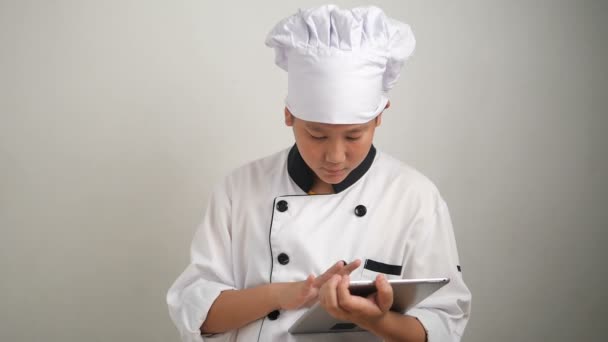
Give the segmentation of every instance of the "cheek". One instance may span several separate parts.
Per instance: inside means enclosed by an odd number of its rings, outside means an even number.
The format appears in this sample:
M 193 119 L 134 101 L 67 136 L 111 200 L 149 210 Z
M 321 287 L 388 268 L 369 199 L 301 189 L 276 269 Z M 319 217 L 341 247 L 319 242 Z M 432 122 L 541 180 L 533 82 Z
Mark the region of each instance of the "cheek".
M 349 159 L 354 163 L 359 163 L 363 161 L 369 152 L 371 145 L 371 140 L 368 139 L 367 141 L 362 141 L 351 144 L 349 150 Z
M 320 159 L 322 159 L 323 154 L 323 150 L 319 144 L 311 143 L 309 142 L 304 145 L 306 146 L 303 156 L 305 153 L 307 160 L 314 163 L 318 163 Z
M 318 143 L 309 139 L 299 139 L 296 136 L 296 142 L 300 153 L 303 158 L 307 164 L 312 167 L 319 163 L 319 161 L 323 154 L 322 149 Z

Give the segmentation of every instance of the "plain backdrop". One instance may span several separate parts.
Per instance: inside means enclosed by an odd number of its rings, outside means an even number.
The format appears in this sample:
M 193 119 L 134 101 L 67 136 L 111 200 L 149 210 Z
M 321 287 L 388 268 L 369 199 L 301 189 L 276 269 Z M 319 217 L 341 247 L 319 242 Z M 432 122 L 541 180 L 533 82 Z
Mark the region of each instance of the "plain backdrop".
M 282 121 L 287 76 L 274 63 L 274 52 L 263 44 L 266 34 L 278 20 L 320 1 L 0 1 L 0 341 L 178 341 L 178 335 L 167 314 L 165 292 L 187 264 L 190 241 L 205 209 L 211 187 L 233 168 L 292 145 L 292 134 Z M 375 141 L 376 146 L 420 170 L 435 182 L 450 207 L 465 278 L 473 294 L 473 312 L 463 341 L 605 341 L 608 313 L 607 286 L 608 158 L 606 132 L 608 128 L 608 3 L 604 1 L 485 1 L 379 1 L 374 2 L 393 17 L 411 24 L 418 42 L 416 51 L 404 69 Z M 335 1 L 344 7 L 369 4 L 361 1 Z

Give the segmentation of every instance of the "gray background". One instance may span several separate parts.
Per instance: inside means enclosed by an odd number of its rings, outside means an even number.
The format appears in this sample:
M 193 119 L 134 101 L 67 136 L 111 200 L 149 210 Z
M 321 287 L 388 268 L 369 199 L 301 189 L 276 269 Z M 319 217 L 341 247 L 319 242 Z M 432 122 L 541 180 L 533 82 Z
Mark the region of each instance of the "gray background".
M 279 19 L 318 2 L 277 0 L 256 2 L 176 1 L 0 1 L 0 341 L 176 341 L 178 337 L 166 310 L 164 293 L 186 265 L 190 240 L 205 207 L 211 187 L 232 168 L 291 145 L 293 133 L 282 124 L 282 105 L 286 90 L 286 75 L 273 64 L 273 51 L 262 45 L 267 32 Z M 604 1 L 419 1 L 376 1 L 391 16 L 411 24 L 419 44 L 392 95 L 392 105 L 377 133 L 376 146 L 421 170 L 436 183 L 450 206 L 465 277 L 473 293 L 473 312 L 464 341 L 599 341 L 605 339 L 605 322 L 608 317 L 606 253 L 608 209 L 606 205 L 608 165 L 606 147 L 608 80 L 607 66 L 608 4 Z M 346 8 L 365 3 L 358 1 L 335 1 Z

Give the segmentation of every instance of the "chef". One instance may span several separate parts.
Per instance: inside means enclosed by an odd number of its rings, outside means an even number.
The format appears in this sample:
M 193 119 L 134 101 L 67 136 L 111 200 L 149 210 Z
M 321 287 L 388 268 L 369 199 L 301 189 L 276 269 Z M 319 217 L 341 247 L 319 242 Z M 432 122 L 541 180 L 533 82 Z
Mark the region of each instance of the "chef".
M 381 123 L 383 111 L 389 107 L 388 92 L 395 84 L 404 62 L 414 51 L 415 41 L 409 26 L 388 17 L 378 7 L 362 7 L 346 10 L 330 5 L 300 11 L 280 21 L 267 36 L 266 44 L 275 49 L 277 65 L 288 72 L 288 94 L 285 102 L 284 121 L 294 132 L 295 144 L 286 149 L 238 168 L 225 177 L 212 193 L 206 213 L 192 241 L 190 263 L 168 291 L 167 300 L 171 317 L 184 341 L 459 341 L 469 318 L 471 295 L 463 280 L 448 208 L 434 184 L 415 169 L 378 150 L 373 144 L 374 131 Z M 388 279 L 449 277 L 450 283 L 404 314 L 389 311 L 393 298 Z M 287 330 L 309 306 L 318 301 L 332 316 L 356 323 L 368 331 L 327 334 L 291 335 Z M 347 289 L 350 280 L 375 280 L 378 292 L 368 298 L 351 296 Z

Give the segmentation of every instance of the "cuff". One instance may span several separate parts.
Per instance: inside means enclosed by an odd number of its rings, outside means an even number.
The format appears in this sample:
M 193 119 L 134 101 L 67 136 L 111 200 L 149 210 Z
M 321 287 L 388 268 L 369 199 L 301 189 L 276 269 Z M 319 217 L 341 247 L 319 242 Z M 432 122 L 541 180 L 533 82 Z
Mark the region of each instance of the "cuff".
M 406 313 L 408 315 L 414 317 L 419 320 L 426 332 L 426 342 L 438 342 L 453 341 L 455 342 L 461 339 L 457 336 L 452 335 L 448 332 L 447 327 L 441 319 L 437 314 L 429 310 L 417 308 L 413 308 Z
M 191 291 L 184 291 L 183 296 L 184 310 L 185 317 L 183 317 L 186 329 L 191 332 L 200 334 L 200 328 L 202 324 L 206 319 L 210 308 L 222 291 L 235 289 L 232 287 L 221 284 L 209 282 L 204 286 L 188 289 Z

